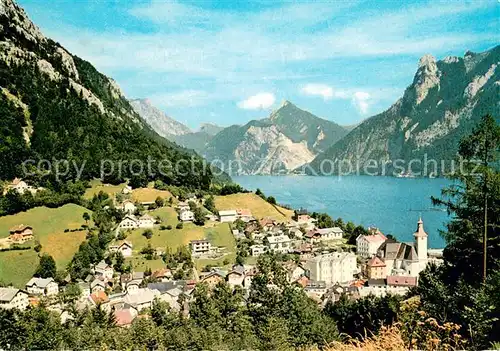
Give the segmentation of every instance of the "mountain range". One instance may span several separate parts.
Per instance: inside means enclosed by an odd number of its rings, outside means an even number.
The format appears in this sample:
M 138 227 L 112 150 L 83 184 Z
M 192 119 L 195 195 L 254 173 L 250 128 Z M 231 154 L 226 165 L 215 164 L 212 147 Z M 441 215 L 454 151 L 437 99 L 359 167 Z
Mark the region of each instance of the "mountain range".
M 72 54 L 58 43 L 44 36 L 20 7 L 11 0 L 0 0 L 0 165 L 0 179 L 10 179 L 21 175 L 23 161 L 29 159 L 34 161 L 60 159 L 86 165 L 81 176 L 87 179 L 100 176 L 100 160 L 117 161 L 125 159 L 147 160 L 148 156 L 173 162 L 194 157 L 196 167 L 202 167 L 202 159 L 189 150 L 193 150 L 210 161 L 216 161 L 234 174 L 276 174 L 297 172 L 320 175 L 325 160 L 365 164 L 373 160 L 393 168 L 395 161 L 433 159 L 437 161 L 455 159 L 460 138 L 469 133 L 480 118 L 487 113 L 500 117 L 500 45 L 482 53 L 467 52 L 463 57 L 450 56 L 438 61 L 430 54 L 421 58 L 414 78 L 401 97 L 388 109 L 354 126 L 343 127 L 331 121 L 320 118 L 286 101 L 266 118 L 253 120 L 243 125 L 234 125 L 225 128 L 210 124 L 202 125 L 197 132 L 168 116 L 145 99 L 127 100 L 114 80 L 97 71 L 90 63 Z M 170 184 L 207 188 L 213 180 L 212 175 L 192 171 L 188 177 L 172 171 L 160 178 Z M 117 182 L 132 175 L 130 168 L 109 181 Z M 66 177 L 75 176 L 73 169 Z M 417 172 L 422 163 L 415 163 Z
M 242 126 L 236 125 L 224 129 L 217 134 L 208 136 L 193 148 L 210 161 L 216 160 L 227 166 L 231 164 L 229 171 L 234 174 L 275 174 L 279 173 L 334 174 L 346 171 L 343 167 L 350 167 L 352 171 L 363 174 L 368 172 L 382 174 L 406 173 L 411 172 L 415 174 L 425 171 L 425 175 L 443 174 L 451 170 L 451 160 L 456 159 L 459 140 L 470 133 L 481 117 L 488 113 L 500 119 L 500 45 L 487 51 L 479 53 L 467 52 L 463 57 L 449 56 L 439 61 L 429 54 L 420 59 L 413 81 L 405 90 L 403 96 L 385 111 L 352 126 L 341 126 L 313 115 L 286 101 L 266 119 L 253 120 Z M 188 148 L 189 142 L 179 142 Z

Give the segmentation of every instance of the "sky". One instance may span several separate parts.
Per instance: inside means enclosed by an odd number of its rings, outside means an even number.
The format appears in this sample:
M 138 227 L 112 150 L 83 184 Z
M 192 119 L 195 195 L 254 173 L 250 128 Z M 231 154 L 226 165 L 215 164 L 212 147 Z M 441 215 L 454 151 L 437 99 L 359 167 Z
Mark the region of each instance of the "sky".
M 449 55 L 462 56 L 468 50 L 477 52 L 486 50 L 500 43 L 500 0 L 472 1 L 322 1 L 295 1 L 263 0 L 252 2 L 220 0 L 177 1 L 75 0 L 17 0 L 45 35 L 57 41 L 72 53 L 90 62 L 100 71 L 116 80 L 128 98 L 146 98 L 170 116 L 194 129 L 206 121 L 222 125 L 243 124 L 252 119 L 265 118 L 286 99 L 320 117 L 345 125 L 355 124 L 386 109 L 400 97 L 412 81 L 421 56 L 431 54 L 439 60 Z

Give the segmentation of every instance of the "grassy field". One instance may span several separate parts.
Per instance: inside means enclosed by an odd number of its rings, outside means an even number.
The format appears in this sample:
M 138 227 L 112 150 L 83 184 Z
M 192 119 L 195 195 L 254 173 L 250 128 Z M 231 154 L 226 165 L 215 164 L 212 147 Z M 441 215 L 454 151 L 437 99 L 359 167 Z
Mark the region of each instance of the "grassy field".
M 224 196 L 217 196 L 215 199 L 215 205 L 218 210 L 240 209 L 249 209 L 252 213 L 252 215 L 258 219 L 266 217 L 272 218 L 278 221 L 286 221 L 292 218 L 293 211 L 276 206 L 270 204 L 258 196 L 252 193 L 247 193 L 243 194 L 235 194 Z
M 69 262 L 78 248 L 81 242 L 85 240 L 86 232 L 82 231 L 64 233 L 64 229 L 74 229 L 78 228 L 85 223 L 82 217 L 84 212 L 91 212 L 88 210 L 75 204 L 69 204 L 56 209 L 51 209 L 44 207 L 35 208 L 28 211 L 9 216 L 0 217 L 0 237 L 7 237 L 9 234 L 9 228 L 19 224 L 24 224 L 32 226 L 36 240 L 39 240 L 42 246 L 42 252 L 46 252 L 53 256 L 56 261 L 58 269 L 63 269 Z M 38 264 L 38 255 L 33 249 L 22 251 L 14 251 L 0 252 L 0 280 L 6 283 L 12 283 L 17 286 L 22 287 L 30 279 Z M 34 241 L 28 243 L 33 246 Z
M 92 199 L 92 197 L 102 191 L 110 195 L 110 196 L 114 196 L 115 194 L 120 193 L 126 185 L 125 183 L 118 185 L 104 184 L 99 180 L 94 180 L 90 182 L 91 186 L 92 187 L 87 189 L 84 195 L 84 198 L 88 199 Z
M 162 260 L 156 260 L 148 261 L 139 254 L 140 250 L 145 247 L 150 243 L 153 248 L 164 248 L 168 247 L 174 250 L 181 246 L 187 246 L 191 240 L 207 238 L 214 246 L 223 246 L 232 254 L 226 256 L 233 264 L 236 254 L 236 243 L 234 238 L 227 223 L 207 222 L 205 226 L 197 226 L 192 223 L 184 223 L 183 228 L 179 230 L 175 228 L 178 222 L 176 211 L 172 208 L 168 207 L 164 207 L 149 213 L 154 217 L 158 216 L 163 220 L 162 225 L 172 225 L 172 230 L 161 230 L 158 228 L 153 228 L 153 237 L 148 239 L 142 235 L 145 229 L 139 229 L 131 231 L 126 240 L 131 241 L 133 245 L 134 257 L 129 260 L 137 270 L 142 270 L 148 267 L 153 270 L 163 267 Z M 197 267 L 202 267 L 208 264 L 216 265 L 217 260 L 196 260 Z M 222 265 L 223 258 L 219 260 Z
M 160 190 L 152 188 L 140 188 L 142 189 L 137 189 L 133 190 L 132 194 L 132 198 L 136 201 L 141 202 L 151 202 L 155 201 L 158 196 L 162 198 L 166 201 L 171 197 L 172 197 L 172 194 L 168 191 L 164 190 Z

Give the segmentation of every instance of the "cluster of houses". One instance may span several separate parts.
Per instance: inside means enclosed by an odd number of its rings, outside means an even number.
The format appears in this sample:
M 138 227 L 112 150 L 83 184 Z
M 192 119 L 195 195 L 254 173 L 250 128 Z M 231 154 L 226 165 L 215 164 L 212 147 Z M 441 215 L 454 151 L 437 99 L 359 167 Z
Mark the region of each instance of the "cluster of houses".
M 333 286 L 355 298 L 370 295 L 383 296 L 387 294 L 404 294 L 412 287 L 418 284 L 418 275 L 431 262 L 441 264 L 442 251 L 428 252 L 428 237 L 421 218 L 417 221 L 417 228 L 413 235 L 414 241 L 410 243 L 403 243 L 387 237 L 376 228 L 369 228 L 368 234 L 356 237 L 356 254 L 343 245 L 344 232 L 340 227 L 324 228 L 316 228 L 315 218 L 303 213 L 297 216 L 295 221 L 279 223 L 267 217 L 258 221 L 252 219 L 247 222 L 244 230 L 233 230 L 236 239 L 249 238 L 253 243 L 249 249 L 251 256 L 258 256 L 267 252 L 299 254 L 301 267 L 305 272 L 310 288 L 305 290 L 311 292 L 324 301 L 324 297 Z M 226 221 L 235 220 L 234 212 Z

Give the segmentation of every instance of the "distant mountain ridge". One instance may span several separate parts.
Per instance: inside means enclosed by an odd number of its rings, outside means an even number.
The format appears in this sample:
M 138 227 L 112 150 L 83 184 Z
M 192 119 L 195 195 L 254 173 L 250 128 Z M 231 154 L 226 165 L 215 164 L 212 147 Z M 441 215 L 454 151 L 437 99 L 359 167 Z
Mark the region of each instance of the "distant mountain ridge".
M 224 129 L 211 139 L 202 153 L 210 162 L 216 160 L 227 165 L 232 164 L 231 169 L 226 169 L 231 174 L 274 174 L 287 173 L 299 166 L 309 162 L 317 155 L 347 134 L 346 130 L 338 124 L 318 117 L 297 107 L 289 101 L 284 101 L 282 105 L 267 118 L 260 120 L 253 120 L 242 126 L 236 125 Z
M 321 174 L 321 166 L 326 161 L 342 160 L 345 162 L 365 164 L 371 160 L 389 164 L 389 172 L 395 160 L 403 160 L 406 165 L 413 159 L 423 161 L 424 157 L 438 161 L 454 159 L 457 152 L 459 140 L 470 132 L 482 116 L 488 113 L 500 119 L 500 45 L 481 53 L 468 52 L 462 57 L 450 56 L 438 61 L 431 54 L 421 58 L 413 81 L 405 91 L 403 96 L 387 110 L 364 121 L 355 128 L 344 138 L 340 140 L 314 159 L 305 170 L 308 174 Z M 415 161 L 411 166 L 413 172 L 423 171 L 424 166 Z M 436 173 L 441 174 L 445 169 L 438 168 Z

